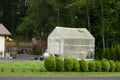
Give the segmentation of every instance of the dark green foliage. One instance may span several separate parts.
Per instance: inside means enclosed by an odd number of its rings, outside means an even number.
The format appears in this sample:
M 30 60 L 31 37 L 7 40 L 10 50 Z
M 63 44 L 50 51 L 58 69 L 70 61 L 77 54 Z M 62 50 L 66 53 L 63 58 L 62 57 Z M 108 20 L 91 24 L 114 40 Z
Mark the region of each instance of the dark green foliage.
M 72 58 L 73 62 L 73 67 L 72 71 L 79 71 L 80 65 L 79 66 L 79 61 L 78 60 L 74 58 L 73 60 Z
M 104 51 L 102 50 L 103 46 L 102 45 L 104 41 L 102 41 L 102 36 L 105 36 L 105 46 L 110 48 L 111 47 L 113 43 L 119 43 L 120 27 L 119 29 L 120 22 L 119 24 L 120 20 L 119 18 L 120 16 L 119 10 L 120 12 L 120 1 L 118 0 L 102 0 L 102 3 L 101 0 L 58 0 L 60 1 L 54 0 L 9 0 L 0 0 L 0 23 L 3 23 L 6 27 L 13 35 L 14 39 L 17 37 L 19 39 L 18 35 L 19 36 L 23 36 L 20 38 L 23 40 L 28 40 L 29 38 L 30 42 L 33 35 L 44 38 L 46 39 L 49 34 L 54 28 L 56 25 L 76 27 L 83 27 L 88 28 L 96 39 L 96 49 L 97 53 L 95 57 L 95 58 L 100 59 L 102 59 L 101 51 Z M 116 56 L 120 53 L 115 53 L 115 60 L 119 60 L 120 55 L 118 56 Z M 107 56 L 103 57 L 111 60 L 107 57 L 113 55 L 111 52 L 110 55 L 104 54 L 107 55 Z M 104 16 L 102 16 L 101 12 L 103 12 Z M 106 35 L 101 35 L 100 33 L 104 34 Z M 100 6 L 103 4 L 103 7 Z M 101 29 L 101 25 L 103 26 Z M 115 27 L 112 26 L 117 26 Z M 102 23 L 103 21 L 103 25 Z
M 95 70 L 95 62 L 94 61 L 90 61 L 88 64 L 88 68 L 90 72 L 94 72 Z
M 114 61 L 112 60 L 109 61 L 110 65 L 110 70 L 108 71 L 113 72 L 115 71 L 115 66 L 116 68 Z
M 31 72 L 34 72 L 36 69 L 35 65 L 32 65 L 31 70 Z
M 119 44 L 115 44 L 114 47 L 115 48 L 114 59 L 115 61 L 119 61 L 120 59 L 120 45 Z
M 65 71 L 72 71 L 73 67 L 73 63 L 72 59 L 68 58 L 64 58 L 64 67 Z
M 64 71 L 64 60 L 63 62 L 62 58 L 58 57 L 56 59 L 56 71 Z
M 115 53 L 114 49 L 116 48 L 107 48 L 104 50 L 103 57 L 104 58 L 108 60 L 113 60 L 114 58 L 113 59 L 113 54 L 115 54 Z
M 34 72 L 34 69 L 31 69 L 31 72 Z
M 108 72 L 110 68 L 110 64 L 109 64 L 108 60 L 104 59 L 103 58 L 101 62 L 102 64 L 102 71 L 107 72 Z
M 49 57 L 45 59 L 44 64 L 45 67 L 47 71 L 55 71 L 56 69 L 56 65 L 55 58 L 53 57 Z
M 4 68 L 1 68 L 1 72 L 4 72 Z
M 33 53 L 33 55 L 40 55 L 40 51 L 38 50 L 34 50 Z
M 23 67 L 22 70 L 24 73 L 26 71 L 25 67 Z
M 109 59 L 109 48 L 107 48 L 104 50 L 103 57 L 103 58 L 108 59 Z
M 84 60 L 80 60 L 79 62 L 80 66 L 80 71 L 85 72 L 89 71 L 88 70 L 88 62 Z
M 114 53 L 115 55 L 115 49 L 112 47 L 110 50 L 110 58 L 108 59 L 112 60 L 115 60 Z
M 101 59 L 103 56 L 102 57 L 103 53 L 104 52 L 96 52 L 94 56 L 96 57 L 93 57 L 97 60 L 101 60 Z
M 116 61 L 115 64 L 116 68 L 115 69 L 116 72 L 120 72 L 120 62 L 118 61 Z
M 95 61 L 95 71 L 97 72 L 101 72 L 102 66 L 101 67 L 101 62 L 99 61 Z
M 118 44 L 116 44 L 111 47 L 113 48 L 107 48 L 104 50 L 103 57 L 104 58 L 109 60 L 120 61 L 120 57 L 119 59 L 120 55 L 120 45 Z
M 13 68 L 12 67 L 11 72 L 14 72 L 16 70 Z

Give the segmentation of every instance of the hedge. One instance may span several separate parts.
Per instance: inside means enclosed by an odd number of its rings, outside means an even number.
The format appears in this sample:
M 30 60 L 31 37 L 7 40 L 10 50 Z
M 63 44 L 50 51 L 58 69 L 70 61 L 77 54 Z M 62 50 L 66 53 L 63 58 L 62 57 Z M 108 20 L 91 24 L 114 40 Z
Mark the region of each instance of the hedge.
M 62 58 L 58 57 L 56 59 L 56 71 L 64 71 L 64 60 L 63 62 Z
M 80 71 L 85 72 L 89 71 L 88 70 L 88 62 L 82 59 L 82 60 L 79 61 L 80 69 Z
M 95 70 L 95 62 L 94 61 L 90 61 L 88 64 L 89 67 L 88 68 L 90 72 L 94 72 Z
M 116 61 L 115 64 L 116 68 L 115 69 L 116 72 L 120 72 L 120 62 L 118 61 Z
M 101 61 L 95 61 L 95 71 L 97 72 L 101 72 L 102 70 L 102 68 Z
M 79 71 L 80 65 L 79 66 L 79 61 L 78 60 L 74 58 L 73 60 L 72 58 L 73 62 L 73 67 L 72 71 L 77 71 L 75 72 Z
M 115 66 L 116 68 L 114 61 L 112 60 L 109 61 L 110 66 L 110 70 L 108 71 L 113 72 L 115 71 Z
M 110 64 L 109 64 L 108 60 L 104 59 L 103 58 L 101 62 L 102 64 L 102 71 L 104 72 L 108 72 L 110 68 Z
M 72 71 L 73 67 L 73 62 L 71 58 L 64 58 L 64 67 L 65 71 Z
M 53 57 L 49 57 L 45 59 L 44 64 L 45 67 L 47 71 L 55 71 L 56 69 L 56 65 L 55 58 Z
M 81 59 L 83 60 L 78 60 L 74 58 L 75 59 L 71 58 L 64 58 L 64 61 L 62 58 L 58 57 L 57 58 L 51 57 L 49 57 L 45 59 L 44 63 L 44 67 L 45 67 L 47 71 L 72 71 L 79 72 L 77 71 L 85 72 L 89 71 L 90 72 L 102 72 L 100 71 L 107 72 L 120 72 L 120 62 L 118 61 L 114 62 L 113 60 L 109 60 L 109 61 L 105 59 L 103 59 L 100 61 L 88 61 Z M 1 72 L 4 72 L 4 68 L 0 67 Z M 13 72 L 14 72 L 14 70 L 10 70 Z M 32 71 L 34 71 L 33 69 Z

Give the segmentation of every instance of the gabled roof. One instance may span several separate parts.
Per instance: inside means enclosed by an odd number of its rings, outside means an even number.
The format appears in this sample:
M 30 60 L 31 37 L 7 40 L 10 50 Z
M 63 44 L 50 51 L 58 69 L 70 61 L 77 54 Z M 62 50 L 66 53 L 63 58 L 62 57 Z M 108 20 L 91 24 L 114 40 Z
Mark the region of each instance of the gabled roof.
M 11 33 L 6 29 L 4 25 L 0 23 L 0 35 L 11 35 Z
M 50 37 L 56 37 L 69 38 L 81 38 L 90 39 L 94 39 L 94 38 L 90 32 L 85 28 L 71 28 L 63 27 L 59 27 L 57 26 L 52 32 L 49 36 Z

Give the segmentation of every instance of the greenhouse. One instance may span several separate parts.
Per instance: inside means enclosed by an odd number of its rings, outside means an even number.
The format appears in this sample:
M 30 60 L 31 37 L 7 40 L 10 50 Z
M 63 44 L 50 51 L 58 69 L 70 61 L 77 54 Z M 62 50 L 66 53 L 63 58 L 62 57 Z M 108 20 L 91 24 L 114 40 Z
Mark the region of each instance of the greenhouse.
M 95 39 L 91 34 L 86 28 L 72 28 L 60 27 L 56 27 L 50 34 L 48 37 L 48 39 L 47 50 L 50 55 L 56 55 L 62 57 L 62 58 L 67 57 L 71 58 L 84 59 L 94 59 L 95 45 Z

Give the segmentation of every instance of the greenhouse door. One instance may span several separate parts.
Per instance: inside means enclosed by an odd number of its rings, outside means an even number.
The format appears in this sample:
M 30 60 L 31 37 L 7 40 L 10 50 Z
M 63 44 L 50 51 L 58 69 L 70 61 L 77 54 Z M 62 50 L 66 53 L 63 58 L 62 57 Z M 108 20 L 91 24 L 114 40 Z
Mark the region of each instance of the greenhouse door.
M 92 51 L 89 51 L 87 54 L 86 59 L 94 59 L 94 55 Z
M 4 36 L 0 36 L 0 57 L 4 57 L 4 49 L 5 37 Z
M 55 53 L 53 53 L 59 55 L 60 53 L 60 42 L 59 38 L 56 38 L 54 44 L 54 49 Z

